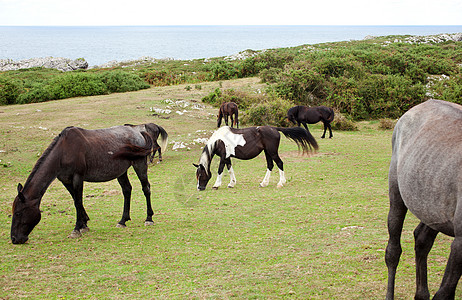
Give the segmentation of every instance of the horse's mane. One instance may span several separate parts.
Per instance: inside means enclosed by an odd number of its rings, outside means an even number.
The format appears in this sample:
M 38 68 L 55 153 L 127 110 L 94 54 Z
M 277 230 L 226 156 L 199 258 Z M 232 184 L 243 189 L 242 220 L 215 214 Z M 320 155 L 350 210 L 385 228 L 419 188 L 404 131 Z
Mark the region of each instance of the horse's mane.
M 57 136 L 53 139 L 51 143 L 43 153 L 37 161 L 29 176 L 26 181 L 26 182 L 24 186 L 27 186 L 30 182 L 41 165 L 43 163 L 54 148 L 58 141 L 64 136 L 65 136 L 69 128 L 73 128 L 70 126 L 62 130 L 62 132 Z

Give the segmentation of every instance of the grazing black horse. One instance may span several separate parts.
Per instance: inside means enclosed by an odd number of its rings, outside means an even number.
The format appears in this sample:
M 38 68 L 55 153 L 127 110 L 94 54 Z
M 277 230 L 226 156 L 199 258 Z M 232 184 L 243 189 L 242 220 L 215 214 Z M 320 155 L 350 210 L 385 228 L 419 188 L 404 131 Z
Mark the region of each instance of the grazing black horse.
M 325 138 L 327 127 L 329 130 L 330 135 L 329 138 L 333 137 L 332 131 L 330 123 L 334 120 L 334 113 L 333 109 L 325 106 L 312 107 L 302 106 L 296 106 L 289 109 L 287 115 L 289 121 L 300 126 L 301 123 L 305 128 L 308 132 L 307 122 L 309 124 L 314 124 L 320 121 L 322 121 L 324 125 L 324 130 L 323 134 L 321 138 Z
M 409 209 L 420 221 L 414 232 L 415 242 L 416 268 L 416 281 L 417 285 L 415 299 L 430 299 L 427 278 L 427 258 L 438 232 L 454 237 L 442 282 L 439 289 L 433 299 L 454 299 L 456 287 L 462 273 L 462 141 L 461 137 L 462 119 L 462 106 L 456 104 L 438 100 L 429 100 L 412 108 L 401 117 L 395 127 L 392 139 L 392 154 L 389 175 L 389 194 L 390 208 L 388 216 L 388 225 L 389 239 L 386 251 L 385 258 L 388 271 L 388 283 L 386 299 L 393 299 L 396 271 L 402 251 L 400 241 L 401 234 L 406 213 Z
M 149 134 L 129 126 L 117 126 L 105 129 L 90 130 L 74 127 L 67 127 L 56 137 L 38 160 L 24 185 L 18 184 L 18 194 L 13 203 L 13 215 L 11 229 L 11 239 L 13 244 L 23 244 L 28 240 L 28 236 L 41 219 L 40 205 L 42 197 L 51 183 L 57 178 L 61 181 L 73 198 L 76 210 L 76 222 L 75 227 L 69 237 L 74 238 L 80 237 L 82 232 L 88 231 L 87 222 L 89 218 L 83 206 L 83 182 L 105 182 L 116 178 L 121 186 L 124 197 L 124 208 L 122 218 L 117 225 L 124 227 L 126 221 L 130 220 L 130 200 L 132 188 L 127 175 L 127 169 L 132 165 L 142 185 L 143 192 L 146 198 L 147 212 L 146 225 L 153 224 L 152 218 L 151 195 L 147 172 L 147 158 L 153 150 L 153 141 Z
M 147 132 L 150 136 L 153 142 L 153 150 L 150 156 L 150 162 L 151 164 L 157 151 L 159 154 L 159 162 L 163 161 L 162 156 L 162 152 L 165 152 L 168 142 L 168 135 L 164 128 L 156 124 L 152 123 L 145 124 L 137 125 L 125 124 L 125 126 L 129 126 L 134 128 L 141 132 Z M 160 134 L 161 138 L 161 143 L 160 147 L 157 141 Z
M 275 162 L 279 170 L 280 178 L 279 182 L 277 186 L 282 187 L 286 182 L 283 167 L 283 163 L 278 154 L 278 149 L 280 141 L 280 131 L 288 138 L 296 142 L 298 146 L 302 148 L 304 152 L 309 152 L 312 148 L 318 149 L 317 143 L 313 136 L 307 131 L 299 127 L 289 128 L 280 128 L 267 126 L 253 127 L 242 129 L 235 129 L 226 126 L 219 129 L 214 133 L 207 143 L 202 152 L 198 165 L 194 164 L 196 168 L 197 186 L 198 190 L 205 190 L 207 183 L 211 178 L 210 165 L 214 155 L 220 156 L 220 162 L 218 170 L 218 176 L 213 188 L 217 189 L 221 184 L 222 175 L 224 167 L 226 164 L 231 179 L 228 187 L 234 187 L 236 180 L 231 163 L 231 157 L 246 160 L 251 159 L 257 156 L 264 150 L 267 163 L 267 171 L 263 180 L 260 184 L 261 187 L 266 187 L 269 183 L 270 176 Z
M 239 127 L 238 114 L 238 107 L 236 103 L 232 102 L 225 102 L 220 106 L 219 113 L 217 117 L 217 125 L 218 129 L 221 125 L 222 119 L 224 117 L 226 126 L 228 126 L 228 117 L 230 117 L 231 121 L 231 126 L 232 128 L 234 124 L 238 129 Z M 234 117 L 236 119 L 233 119 L 233 115 Z

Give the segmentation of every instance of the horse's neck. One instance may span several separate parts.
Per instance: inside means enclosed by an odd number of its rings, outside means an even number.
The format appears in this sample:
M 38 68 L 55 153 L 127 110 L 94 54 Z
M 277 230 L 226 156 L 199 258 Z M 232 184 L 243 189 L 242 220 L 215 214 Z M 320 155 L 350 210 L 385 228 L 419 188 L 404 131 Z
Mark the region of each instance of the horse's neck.
M 207 170 L 209 170 L 212 159 L 214 155 L 214 147 L 209 147 L 209 145 L 206 145 L 201 155 L 199 163 L 203 165 L 206 169 Z
M 26 197 L 26 199 L 36 199 L 40 200 L 43 196 L 50 184 L 56 179 L 57 175 L 57 171 L 59 167 L 59 162 L 57 158 L 51 153 L 43 160 L 41 160 L 35 165 L 33 172 L 29 176 L 25 184 L 23 189 L 23 193 Z

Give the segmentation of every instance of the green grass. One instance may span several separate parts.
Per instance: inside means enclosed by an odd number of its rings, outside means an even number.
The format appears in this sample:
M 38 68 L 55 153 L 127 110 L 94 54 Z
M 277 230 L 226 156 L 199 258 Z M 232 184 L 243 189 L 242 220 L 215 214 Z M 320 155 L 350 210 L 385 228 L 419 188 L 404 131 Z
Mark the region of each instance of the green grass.
M 378 130 L 378 122 L 359 123 L 360 130 L 355 132 L 334 131 L 334 139 L 321 140 L 321 125 L 311 125 L 310 129 L 320 145 L 319 152 L 311 156 L 300 156 L 295 144 L 283 137 L 279 152 L 285 164 L 287 186 L 277 190 L 278 174 L 274 171 L 268 188 L 258 188 L 266 169 L 264 155 L 249 161 L 233 161 L 237 182 L 235 189 L 221 188 L 215 191 L 210 189 L 216 177 L 217 159 L 213 161 L 213 177 L 206 192 L 195 191 L 195 170 L 192 164 L 198 161 L 203 146 L 191 143 L 193 139 L 210 135 L 216 124 L 216 109 L 209 107 L 202 111 L 189 110 L 184 116 L 173 113 L 166 119 L 153 116 L 150 107 L 165 107 L 164 99 L 197 101 L 217 87 L 218 83 L 201 83 L 203 89 L 186 91 L 185 85 L 150 89 L 141 91 L 0 108 L 0 151 L 0 201 L 0 299 L 32 298 L 47 299 L 226 299 L 230 298 L 243 299 L 384 299 L 387 277 L 383 254 L 387 241 L 386 219 L 388 211 L 387 175 L 391 151 L 391 131 Z M 63 186 L 56 180 L 50 187 L 41 202 L 42 220 L 30 235 L 30 241 L 24 245 L 12 245 L 10 241 L 11 205 L 19 182 L 24 183 L 39 155 L 65 126 L 73 125 L 89 128 L 101 128 L 127 123 L 155 122 L 168 130 L 170 142 L 183 140 L 191 148 L 165 152 L 163 163 L 151 165 L 149 169 L 154 211 L 154 226 L 144 227 L 145 202 L 140 185 L 133 171 L 129 174 L 133 186 L 132 219 L 124 230 L 114 227 L 122 214 L 122 195 L 117 181 L 84 184 L 84 204 L 90 217 L 89 225 L 91 230 L 80 239 L 67 239 L 75 223 L 75 211 L 71 198 Z M 402 239 L 403 253 L 398 269 L 396 299 L 409 299 L 414 295 L 415 275 L 412 231 L 418 222 L 409 214 Z M 439 236 L 429 258 L 429 282 L 432 295 L 439 287 L 449 251 L 451 239 Z M 257 78 L 221 82 L 225 88 L 250 89 L 259 87 Z M 225 170 L 224 187 L 229 178 Z M 462 296 L 459 288 L 456 298 Z

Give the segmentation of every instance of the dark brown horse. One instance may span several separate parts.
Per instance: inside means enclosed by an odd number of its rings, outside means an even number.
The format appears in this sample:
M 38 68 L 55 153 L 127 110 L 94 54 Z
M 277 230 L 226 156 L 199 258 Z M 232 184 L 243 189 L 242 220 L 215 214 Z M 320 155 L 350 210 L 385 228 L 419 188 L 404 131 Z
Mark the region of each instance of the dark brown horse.
M 75 227 L 69 237 L 73 238 L 80 237 L 82 232 L 88 231 L 87 222 L 89 218 L 83 206 L 83 182 L 104 182 L 117 178 L 124 194 L 124 208 L 122 218 L 117 225 L 124 227 L 126 221 L 130 220 L 130 200 L 132 188 L 127 175 L 127 169 L 132 165 L 142 185 L 147 205 L 147 212 L 146 225 L 152 224 L 151 192 L 147 174 L 147 158 L 153 150 L 153 142 L 149 134 L 129 126 L 118 126 L 105 129 L 90 130 L 74 127 L 67 127 L 55 138 L 36 163 L 24 186 L 18 184 L 18 194 L 13 203 L 13 215 L 11 229 L 11 239 L 13 244 L 21 244 L 26 242 L 30 233 L 39 222 L 41 218 L 40 205 L 42 197 L 51 183 L 57 178 L 61 181 L 73 198 L 76 211 L 76 222 Z
M 130 126 L 136 129 L 141 132 L 147 132 L 150 136 L 153 142 L 153 150 L 150 156 L 150 162 L 151 164 L 157 151 L 159 154 L 159 162 L 163 161 L 162 160 L 162 152 L 165 152 L 168 142 L 168 135 L 166 131 L 160 126 L 156 124 L 152 123 L 148 123 L 146 124 L 137 125 L 125 124 L 125 126 Z M 160 147 L 157 142 L 159 135 L 161 138 L 161 143 Z
M 317 143 L 313 136 L 307 131 L 299 127 L 289 128 L 280 128 L 267 126 L 253 127 L 242 129 L 235 129 L 226 126 L 219 129 L 214 133 L 207 143 L 203 150 L 198 164 L 193 164 L 196 168 L 197 186 L 198 190 L 205 190 L 207 184 L 211 177 L 210 165 L 214 155 L 220 156 L 220 162 L 218 170 L 218 176 L 213 188 L 217 189 L 221 184 L 224 167 L 226 164 L 231 180 L 227 187 L 234 187 L 236 180 L 231 163 L 231 157 L 246 160 L 254 158 L 264 151 L 267 163 L 267 171 L 263 180 L 260 184 L 261 187 L 266 187 L 269 183 L 270 176 L 275 162 L 279 170 L 280 179 L 277 186 L 282 187 L 286 182 L 283 166 L 283 163 L 278 154 L 278 149 L 280 141 L 280 131 L 288 138 L 296 142 L 298 146 L 302 148 L 304 152 L 309 152 L 312 148 L 318 149 Z
M 433 299 L 454 299 L 457 284 L 462 274 L 462 149 L 461 129 L 462 125 L 462 106 L 456 104 L 438 100 L 430 100 L 412 108 L 401 117 L 395 127 L 392 139 L 392 154 L 389 173 L 389 194 L 390 208 L 388 216 L 388 225 L 389 239 L 386 251 L 385 258 L 388 269 L 388 285 L 386 299 L 393 299 L 396 271 L 402 250 L 400 241 L 404 220 L 408 210 L 421 221 L 414 231 L 415 243 L 416 267 L 416 278 L 417 286 L 415 299 L 430 299 L 427 278 L 427 257 L 439 232 L 454 237 L 442 282 L 439 289 Z
M 323 134 L 321 138 L 325 138 L 327 127 L 329 130 L 330 135 L 329 138 L 333 137 L 332 131 L 330 123 L 334 120 L 334 113 L 333 109 L 325 106 L 312 107 L 302 106 L 296 106 L 289 109 L 287 115 L 289 121 L 300 126 L 301 123 L 305 128 L 308 132 L 308 128 L 306 124 L 314 124 L 320 121 L 322 121 L 324 125 L 324 130 Z
M 222 119 L 224 117 L 226 126 L 228 126 L 228 117 L 230 117 L 231 121 L 231 126 L 232 128 L 234 124 L 238 129 L 239 127 L 238 114 L 238 107 L 236 103 L 232 102 L 224 102 L 220 107 L 217 121 L 217 125 L 218 129 L 221 125 Z

